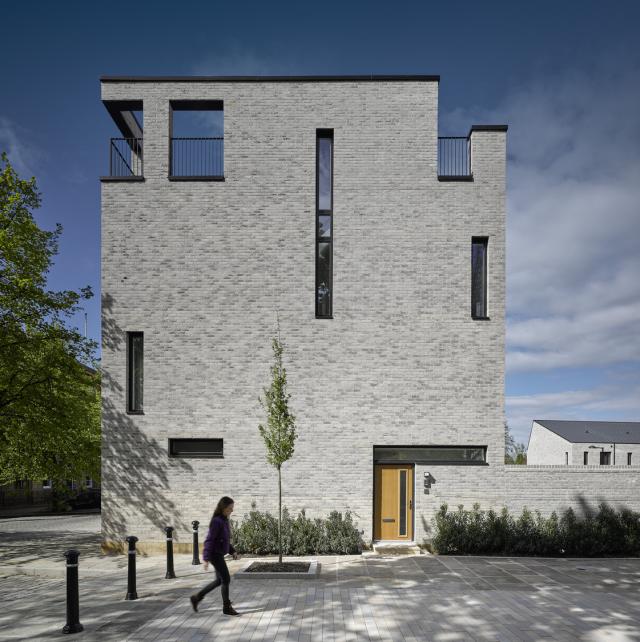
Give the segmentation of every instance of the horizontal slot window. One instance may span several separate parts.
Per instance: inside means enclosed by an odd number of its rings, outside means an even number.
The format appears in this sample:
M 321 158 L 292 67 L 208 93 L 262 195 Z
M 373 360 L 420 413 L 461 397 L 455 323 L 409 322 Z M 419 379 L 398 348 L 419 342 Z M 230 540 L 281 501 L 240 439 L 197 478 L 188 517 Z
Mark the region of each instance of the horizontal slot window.
M 402 446 L 396 447 L 387 446 L 383 447 L 374 447 L 374 462 L 405 462 L 431 464 L 472 464 L 476 465 L 486 463 L 486 446 Z
M 205 439 L 199 438 L 188 439 L 169 438 L 169 457 L 194 458 L 223 458 L 223 439 L 216 438 L 214 439 Z

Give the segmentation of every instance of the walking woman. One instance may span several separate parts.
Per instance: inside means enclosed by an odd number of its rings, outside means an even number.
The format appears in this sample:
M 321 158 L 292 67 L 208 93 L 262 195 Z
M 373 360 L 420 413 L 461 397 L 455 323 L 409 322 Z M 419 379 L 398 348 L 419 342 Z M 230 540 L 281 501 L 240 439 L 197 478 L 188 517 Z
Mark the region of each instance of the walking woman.
M 223 614 L 235 616 L 240 615 L 232 606 L 229 596 L 230 575 L 224 558 L 225 554 L 231 554 L 234 559 L 238 559 L 238 555 L 231 544 L 229 517 L 234 509 L 234 500 L 224 495 L 219 501 L 211 519 L 207 536 L 204 543 L 203 551 L 204 569 L 207 570 L 210 562 L 216 571 L 216 579 L 207 585 L 197 593 L 191 596 L 190 600 L 193 608 L 197 613 L 199 603 L 207 593 L 220 586 L 223 600 Z

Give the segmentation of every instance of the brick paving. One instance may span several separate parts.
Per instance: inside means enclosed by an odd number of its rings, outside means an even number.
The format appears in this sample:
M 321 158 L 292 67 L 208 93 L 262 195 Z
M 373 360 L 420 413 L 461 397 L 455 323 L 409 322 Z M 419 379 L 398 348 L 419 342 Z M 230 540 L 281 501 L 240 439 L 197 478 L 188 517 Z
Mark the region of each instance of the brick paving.
M 295 640 L 300 642 L 353 640 L 425 641 L 476 640 L 520 641 L 547 640 L 623 641 L 640 639 L 640 560 L 553 560 L 522 558 L 466 558 L 421 556 L 389 559 L 324 558 L 322 578 L 313 581 L 261 580 L 245 579 L 231 583 L 234 605 L 243 615 L 237 619 L 222 615 L 219 594 L 213 593 L 205 598 L 198 613 L 193 613 L 187 599 L 178 599 L 127 638 L 129 642 L 233 640 Z
M 80 562 L 80 619 L 86 630 L 72 639 L 103 642 L 243 640 L 294 640 L 303 642 L 357 640 L 427 641 L 482 640 L 516 641 L 573 640 L 613 642 L 640 641 L 640 559 L 569 559 L 448 557 L 424 556 L 379 558 L 362 556 L 320 557 L 321 575 L 315 580 L 262 580 L 252 578 L 232 581 L 231 596 L 242 617 L 222 616 L 219 590 L 208 595 L 197 614 L 192 612 L 187 596 L 214 576 L 191 564 L 189 555 L 176 555 L 176 580 L 165 580 L 163 557 L 139 558 L 138 585 L 139 601 L 126 602 L 126 558 L 97 556 L 94 518 L 31 522 L 32 536 L 3 520 L 0 524 L 0 605 L 0 640 L 69 640 L 60 632 L 65 622 L 65 585 L 61 555 L 68 542 L 87 536 Z M 232 574 L 245 562 L 229 562 Z M 12 539 L 9 531 L 13 528 L 20 536 Z

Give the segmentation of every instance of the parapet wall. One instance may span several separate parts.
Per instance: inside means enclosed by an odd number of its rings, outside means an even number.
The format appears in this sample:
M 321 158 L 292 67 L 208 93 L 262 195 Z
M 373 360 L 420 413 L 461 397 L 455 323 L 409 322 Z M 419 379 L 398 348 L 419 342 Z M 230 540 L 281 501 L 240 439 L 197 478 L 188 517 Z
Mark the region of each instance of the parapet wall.
M 447 504 L 450 510 L 455 510 L 461 505 L 468 511 L 476 504 L 483 510 L 507 508 L 512 515 L 518 516 L 525 507 L 532 511 L 538 511 L 545 517 L 555 511 L 558 515 L 571 506 L 580 517 L 588 510 L 596 510 L 602 501 L 618 509 L 627 508 L 640 512 L 640 466 L 626 466 L 540 465 L 536 466 L 510 465 L 479 467 L 441 466 L 416 466 L 416 540 L 420 542 L 433 536 L 434 528 L 433 519 L 443 503 Z M 428 470 L 434 482 L 427 490 L 423 488 L 424 473 Z
M 640 512 L 640 466 L 592 466 L 574 465 L 570 466 L 554 465 L 520 466 L 511 465 L 504 467 L 503 477 L 505 504 L 510 511 L 518 513 L 526 506 L 532 510 L 538 510 L 544 515 L 564 510 L 570 506 L 580 514 L 589 508 L 597 509 L 598 504 L 604 501 L 617 508 L 626 507 Z

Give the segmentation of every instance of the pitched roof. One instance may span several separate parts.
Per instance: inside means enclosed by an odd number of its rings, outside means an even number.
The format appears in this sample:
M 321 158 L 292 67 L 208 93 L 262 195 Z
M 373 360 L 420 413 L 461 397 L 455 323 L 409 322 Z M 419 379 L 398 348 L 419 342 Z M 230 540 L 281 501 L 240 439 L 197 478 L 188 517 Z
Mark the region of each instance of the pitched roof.
M 579 421 L 544 420 L 537 420 L 533 421 L 571 442 L 578 443 L 596 442 L 605 443 L 640 443 L 640 422 Z

